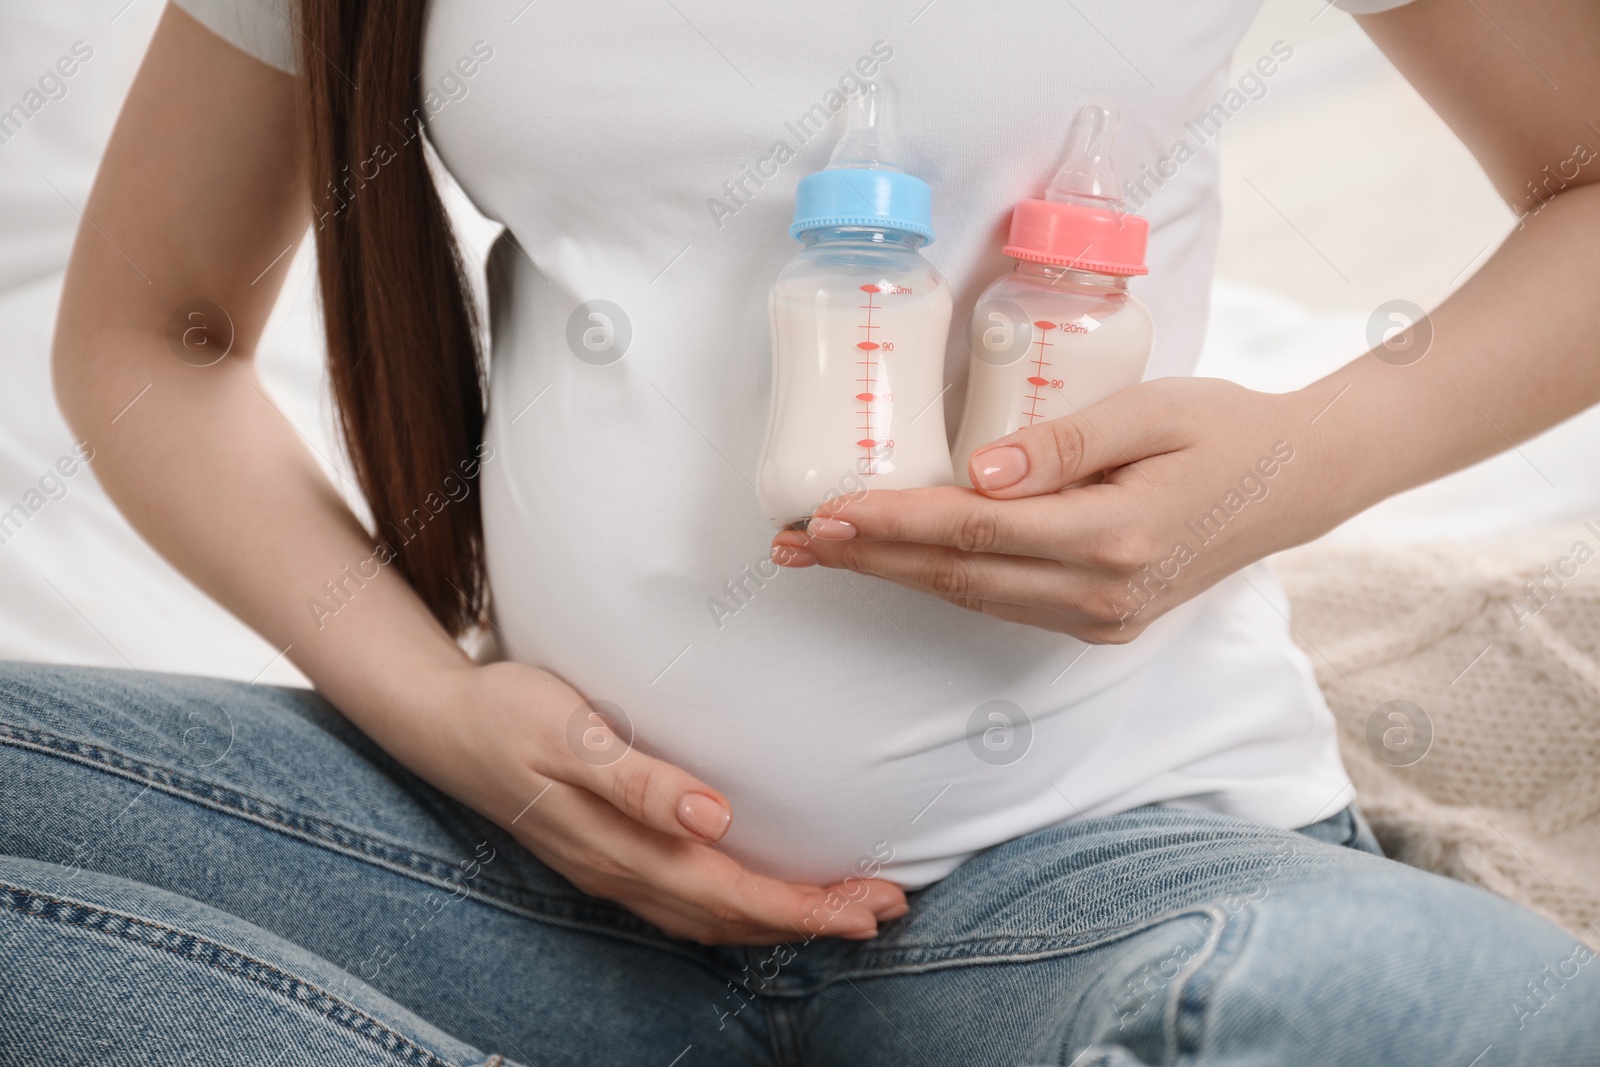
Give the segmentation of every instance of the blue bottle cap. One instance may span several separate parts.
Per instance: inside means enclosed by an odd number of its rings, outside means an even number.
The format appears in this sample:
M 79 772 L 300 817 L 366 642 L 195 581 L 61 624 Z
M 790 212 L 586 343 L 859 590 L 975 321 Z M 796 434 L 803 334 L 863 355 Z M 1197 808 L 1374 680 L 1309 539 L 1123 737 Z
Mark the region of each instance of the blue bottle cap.
M 795 238 L 809 230 L 848 226 L 869 226 L 896 230 L 918 235 L 928 242 L 933 241 L 931 191 L 927 183 L 916 177 L 896 171 L 866 168 L 841 168 L 818 171 L 803 178 L 797 189 L 794 219 L 788 231 Z

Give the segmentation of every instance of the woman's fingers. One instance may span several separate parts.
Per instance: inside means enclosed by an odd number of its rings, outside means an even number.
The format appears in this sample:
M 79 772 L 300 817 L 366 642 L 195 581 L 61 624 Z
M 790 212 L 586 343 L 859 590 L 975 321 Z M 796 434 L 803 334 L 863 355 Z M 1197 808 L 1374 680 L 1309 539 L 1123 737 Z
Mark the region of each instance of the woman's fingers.
M 859 892 L 856 886 L 864 886 L 866 891 L 860 903 L 875 915 L 879 923 L 891 921 L 907 913 L 909 908 L 903 889 L 894 883 L 881 879 L 864 879 L 848 878 L 843 882 L 826 887 L 827 891 L 848 895 Z
M 982 493 L 1004 499 L 1055 492 L 1099 472 L 1127 465 L 1182 445 L 1179 414 L 1165 384 L 1157 381 L 1126 389 L 1071 416 L 1041 422 L 1019 430 L 985 446 L 971 456 L 968 474 L 974 486 Z
M 1066 493 L 1005 500 L 992 499 L 965 488 L 943 487 L 867 493 L 837 498 L 820 508 L 804 532 L 786 530 L 774 539 L 775 546 L 802 547 L 824 561 L 836 547 L 845 548 L 864 542 L 906 542 L 944 546 L 968 553 L 990 553 L 1058 560 L 1076 542 L 1092 542 L 1099 537 L 1117 497 L 1113 486 L 1091 485 Z M 793 565 L 774 552 L 772 559 L 781 565 Z
M 811 548 L 823 566 L 847 569 L 927 592 L 967 608 L 985 600 L 1054 608 L 1067 607 L 1072 595 L 1081 585 L 1069 569 L 1056 562 L 1040 558 L 968 551 L 936 544 L 870 541 L 862 539 L 833 543 L 815 539 Z
M 617 902 L 671 934 L 711 943 L 769 944 L 821 937 L 863 938 L 875 935 L 881 911 L 891 918 L 903 912 L 904 894 L 898 887 L 880 880 L 858 879 L 829 888 L 788 883 L 749 871 L 713 844 L 666 837 L 622 813 L 616 806 L 582 788 L 555 782 L 521 831 L 534 838 L 540 856 L 585 891 Z
M 631 733 L 621 735 L 594 704 L 584 703 L 568 720 L 564 737 L 552 741 L 551 767 L 546 774 L 581 787 L 605 800 L 629 818 L 662 833 L 692 841 L 718 841 L 725 835 L 732 821 L 731 805 L 720 792 L 670 763 L 648 756 L 633 747 Z
M 849 889 L 830 890 L 814 886 L 792 884 L 751 872 L 721 852 L 703 847 L 683 856 L 684 862 L 662 864 L 651 872 L 650 885 L 696 906 L 719 923 L 763 928 L 772 931 L 781 940 L 806 940 L 819 936 L 859 939 L 876 935 L 878 918 L 868 903 L 870 892 L 864 881 Z
M 1115 585 L 1089 577 L 1087 572 L 1048 560 L 1028 557 L 969 553 L 943 546 L 888 542 L 854 541 L 841 544 L 822 544 L 819 539 L 810 543 L 823 566 L 842 567 L 934 595 L 958 606 L 1008 621 L 1071 635 L 1094 643 L 1124 643 L 1143 630 L 1131 621 L 1138 612 L 1139 602 Z M 801 536 L 785 532 L 780 538 Z

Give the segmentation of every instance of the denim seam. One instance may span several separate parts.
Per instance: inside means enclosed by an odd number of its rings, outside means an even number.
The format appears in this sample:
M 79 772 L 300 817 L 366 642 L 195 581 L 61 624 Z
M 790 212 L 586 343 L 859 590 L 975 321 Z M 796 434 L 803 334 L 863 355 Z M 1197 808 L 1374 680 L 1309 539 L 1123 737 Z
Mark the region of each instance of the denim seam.
M 768 1026 L 769 1042 L 775 1067 L 803 1067 L 803 1058 L 799 1021 L 793 1006 L 789 1000 L 769 997 L 762 997 L 763 1016 Z
M 0 722 L 0 745 L 22 748 L 122 777 L 181 799 L 448 891 L 466 884 L 448 877 L 456 871 L 455 865 L 323 818 L 292 813 L 273 803 L 235 789 L 192 778 L 104 747 Z M 636 929 L 619 922 L 615 913 L 576 900 L 516 891 L 490 876 L 480 876 L 467 895 L 512 914 L 573 929 L 612 937 L 653 948 L 660 948 L 703 965 L 707 962 L 639 922 Z
M 874 959 L 881 959 L 883 955 L 904 955 L 907 962 L 886 965 L 855 966 L 828 973 L 817 985 L 802 992 L 774 994 L 781 997 L 812 995 L 838 982 L 853 979 L 875 979 L 966 967 L 1029 963 L 1084 952 L 1127 939 L 1166 922 L 1202 911 L 1191 905 L 1123 926 L 1099 928 L 1093 936 L 1077 935 L 1071 938 L 977 939 L 945 945 L 934 951 L 924 948 L 911 952 L 874 952 Z M 989 954 L 969 954 L 968 948 L 975 945 L 986 945 Z M 1014 946 L 1008 950 L 997 950 L 1000 945 Z
M 1167 911 L 1132 924 L 1120 924 L 1090 928 L 1063 936 L 1035 934 L 1004 937 L 984 937 L 905 947 L 870 946 L 862 950 L 861 956 L 877 964 L 871 973 L 910 973 L 935 966 L 959 965 L 966 962 L 981 963 L 1003 962 L 1008 959 L 1034 960 L 1092 949 L 1196 910 L 1192 904 Z
M 1215 938 L 1209 939 L 1204 957 L 1181 979 L 1176 989 L 1170 1019 L 1173 1047 L 1177 1057 L 1193 1057 L 1199 1054 L 1205 1037 L 1209 1011 L 1222 980 L 1242 954 L 1252 925 L 1249 907 L 1223 917 Z
M 0 881 L 0 907 L 22 915 L 120 939 L 225 973 L 289 1000 L 334 1025 L 366 1039 L 405 1062 L 430 1067 L 453 1067 L 445 1060 L 335 995 L 270 963 L 206 937 L 147 919 L 67 898 L 52 896 Z

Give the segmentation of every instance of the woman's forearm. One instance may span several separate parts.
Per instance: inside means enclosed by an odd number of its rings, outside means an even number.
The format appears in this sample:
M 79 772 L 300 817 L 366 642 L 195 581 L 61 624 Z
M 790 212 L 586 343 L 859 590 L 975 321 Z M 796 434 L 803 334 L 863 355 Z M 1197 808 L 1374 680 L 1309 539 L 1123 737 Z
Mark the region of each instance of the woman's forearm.
M 1325 485 L 1338 522 L 1387 497 L 1485 459 L 1600 402 L 1600 210 L 1600 185 L 1583 185 L 1565 191 L 1513 233 L 1477 273 L 1428 316 L 1431 345 L 1419 359 L 1415 350 L 1390 352 L 1379 347 L 1301 391 L 1306 410 L 1315 421 L 1308 427 L 1307 465 Z
M 416 699 L 419 679 L 469 663 L 391 564 L 377 565 L 373 542 L 319 467 L 305 441 L 265 394 L 249 355 L 236 352 L 209 368 L 190 366 L 168 352 L 165 339 L 130 330 L 79 335 L 68 328 L 57 345 L 61 400 L 74 429 L 93 446 L 95 472 L 116 504 L 145 538 L 193 581 L 285 653 L 327 697 L 404 760 L 410 747 L 426 743 L 409 714 L 403 730 L 395 728 L 403 710 Z
M 1538 4 L 1486 3 L 1477 11 L 1439 0 L 1423 0 L 1356 20 L 1470 150 L 1505 202 L 1534 209 L 1481 270 L 1431 314 L 1432 346 L 1424 357 L 1406 365 L 1392 353 L 1388 364 L 1370 353 L 1303 392 L 1316 421 L 1306 450 L 1331 499 L 1330 525 L 1390 495 L 1484 459 L 1600 401 L 1600 305 L 1600 169 L 1594 162 L 1595 115 L 1600 93 L 1600 8 L 1589 0 L 1546 0 Z

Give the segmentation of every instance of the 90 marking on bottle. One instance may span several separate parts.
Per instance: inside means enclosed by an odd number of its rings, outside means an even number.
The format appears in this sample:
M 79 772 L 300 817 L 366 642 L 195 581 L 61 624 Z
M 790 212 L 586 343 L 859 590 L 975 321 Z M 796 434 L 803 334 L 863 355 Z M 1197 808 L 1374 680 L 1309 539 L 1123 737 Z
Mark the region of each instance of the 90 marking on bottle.
M 1058 329 L 1069 330 L 1077 324 L 1059 324 L 1046 320 L 1038 320 L 1032 324 L 1039 333 L 1033 345 L 1034 351 L 1032 360 L 1036 372 L 1025 380 L 1029 387 L 1024 397 L 1030 406 L 1023 413 L 1030 426 L 1044 415 L 1038 411 L 1038 404 L 1045 400 L 1039 391 L 1046 386 L 1059 390 L 1065 385 L 1062 379 L 1045 377 L 1045 369 L 1052 365 L 1046 358 L 1047 350 L 1053 346 L 1048 339 L 1051 332 Z M 1081 327 L 1077 327 L 1078 332 L 1084 332 Z

